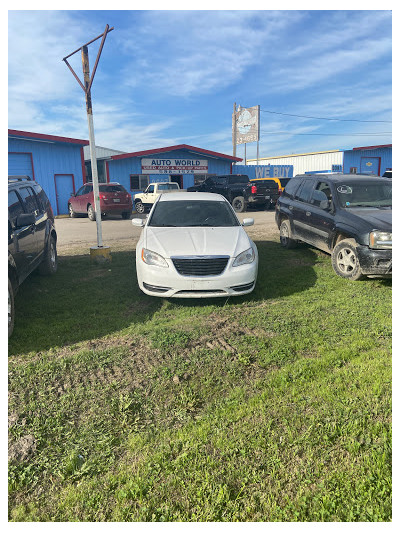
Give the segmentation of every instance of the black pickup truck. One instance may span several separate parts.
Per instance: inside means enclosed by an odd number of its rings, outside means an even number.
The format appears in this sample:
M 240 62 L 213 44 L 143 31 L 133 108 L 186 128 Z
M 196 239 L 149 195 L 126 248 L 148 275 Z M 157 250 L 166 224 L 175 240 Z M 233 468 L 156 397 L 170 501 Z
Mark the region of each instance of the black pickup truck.
M 252 186 L 247 175 L 221 175 L 217 176 L 210 176 L 200 185 L 190 187 L 186 188 L 188 192 L 208 192 L 220 194 L 226 198 L 229 201 L 236 212 L 242 212 L 246 211 L 251 193 Z
M 270 178 L 258 178 L 250 180 L 251 186 L 251 194 L 249 200 L 250 205 L 260 206 L 264 208 L 268 209 L 275 206 L 277 201 L 280 196 L 281 192 L 278 183 L 274 179 Z

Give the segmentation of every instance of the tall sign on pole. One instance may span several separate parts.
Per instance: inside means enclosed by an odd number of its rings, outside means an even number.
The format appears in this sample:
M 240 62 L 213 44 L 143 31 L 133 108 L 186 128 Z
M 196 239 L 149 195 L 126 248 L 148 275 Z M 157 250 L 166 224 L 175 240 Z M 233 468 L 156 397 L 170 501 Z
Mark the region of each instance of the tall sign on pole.
M 97 235 L 97 248 L 91 248 L 91 255 L 100 259 L 109 259 L 109 247 L 103 247 L 100 204 L 98 178 L 97 163 L 94 132 L 92 102 L 91 93 L 91 89 L 98 64 L 107 34 L 114 29 L 106 25 L 105 32 L 87 43 L 64 58 L 63 59 L 85 93 L 86 108 L 88 123 L 90 152 L 91 156 L 92 177 L 94 198 L 96 219 Z M 84 82 L 83 84 L 68 62 L 67 59 L 79 51 L 81 51 Z M 90 76 L 88 45 L 100 38 L 102 38 L 94 67 Z
M 243 108 L 239 105 L 237 109 L 235 102 L 232 118 L 232 131 L 233 151 L 233 155 L 236 156 L 236 145 L 241 144 L 245 144 L 245 149 L 247 143 L 254 142 L 258 143 L 260 136 L 260 107 L 259 105 L 247 108 Z

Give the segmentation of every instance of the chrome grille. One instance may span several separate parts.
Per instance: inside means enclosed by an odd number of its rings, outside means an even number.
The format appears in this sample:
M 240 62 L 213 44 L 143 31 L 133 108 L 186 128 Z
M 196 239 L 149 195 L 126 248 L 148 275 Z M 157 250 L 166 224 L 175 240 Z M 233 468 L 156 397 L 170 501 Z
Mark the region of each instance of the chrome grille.
M 173 257 L 171 258 L 174 265 L 179 274 L 186 276 L 198 276 L 202 277 L 209 276 L 213 276 L 221 274 L 225 270 L 230 256 L 190 256 L 188 257 Z

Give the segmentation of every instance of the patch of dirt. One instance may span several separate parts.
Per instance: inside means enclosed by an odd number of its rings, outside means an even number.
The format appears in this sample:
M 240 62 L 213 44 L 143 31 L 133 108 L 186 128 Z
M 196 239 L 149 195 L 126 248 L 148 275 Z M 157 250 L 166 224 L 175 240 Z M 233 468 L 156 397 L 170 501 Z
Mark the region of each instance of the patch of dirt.
M 31 457 L 35 453 L 36 449 L 36 442 L 35 438 L 31 435 L 27 435 L 20 438 L 17 442 L 9 444 L 8 453 L 8 460 L 11 462 L 21 462 L 25 461 Z

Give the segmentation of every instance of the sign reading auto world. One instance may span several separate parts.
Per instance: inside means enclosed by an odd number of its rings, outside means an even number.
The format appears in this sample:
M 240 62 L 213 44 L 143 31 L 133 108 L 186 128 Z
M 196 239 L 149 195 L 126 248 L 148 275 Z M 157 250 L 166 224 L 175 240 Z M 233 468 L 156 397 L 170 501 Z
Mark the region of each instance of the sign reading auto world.
M 142 174 L 203 174 L 208 173 L 208 160 L 173 158 L 160 159 L 159 158 L 142 158 Z
M 254 142 L 259 140 L 259 115 L 260 113 L 259 106 L 255 106 L 248 108 L 242 108 L 236 113 L 236 144 L 240 144 Z M 233 118 L 233 126 L 235 127 L 234 122 L 235 124 L 234 116 Z

